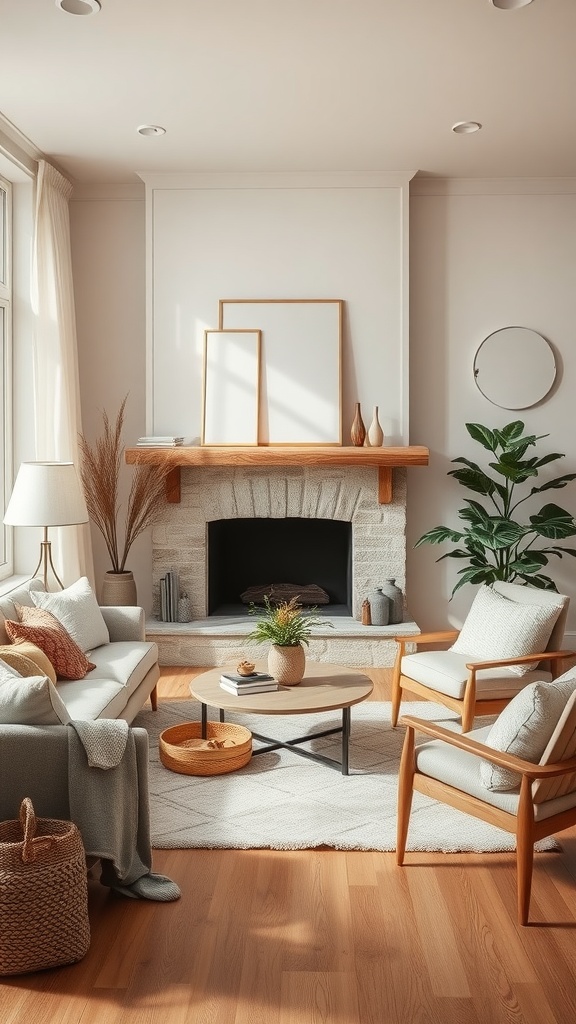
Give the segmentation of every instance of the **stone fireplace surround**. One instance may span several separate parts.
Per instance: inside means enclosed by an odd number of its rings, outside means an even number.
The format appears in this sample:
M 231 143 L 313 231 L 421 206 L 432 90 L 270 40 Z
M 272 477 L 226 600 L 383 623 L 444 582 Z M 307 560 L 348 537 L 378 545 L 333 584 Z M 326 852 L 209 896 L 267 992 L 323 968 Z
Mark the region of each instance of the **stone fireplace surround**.
M 305 466 L 253 466 L 181 468 L 181 503 L 166 504 L 164 513 L 153 529 L 153 571 L 154 601 L 153 618 L 147 622 L 147 636 L 158 643 L 162 665 L 218 665 L 250 656 L 265 657 L 265 647 L 246 643 L 245 637 L 253 627 L 253 620 L 246 616 L 207 616 L 207 524 L 215 519 L 285 517 L 340 519 L 352 523 L 352 590 L 353 616 L 326 616 L 327 625 L 315 627 L 307 654 L 314 660 L 354 666 L 392 666 L 397 645 L 390 638 L 397 634 L 419 632 L 406 609 L 402 626 L 366 627 L 360 621 L 362 600 L 385 578 L 395 577 L 398 585 L 405 591 L 405 571 L 406 469 L 395 469 L 392 502 L 383 505 L 378 502 L 377 469 L 369 466 L 340 466 L 321 467 Z M 170 568 L 179 572 L 181 588 L 191 599 L 193 621 L 185 624 L 159 622 L 159 580 Z M 313 582 L 305 579 L 286 582 Z

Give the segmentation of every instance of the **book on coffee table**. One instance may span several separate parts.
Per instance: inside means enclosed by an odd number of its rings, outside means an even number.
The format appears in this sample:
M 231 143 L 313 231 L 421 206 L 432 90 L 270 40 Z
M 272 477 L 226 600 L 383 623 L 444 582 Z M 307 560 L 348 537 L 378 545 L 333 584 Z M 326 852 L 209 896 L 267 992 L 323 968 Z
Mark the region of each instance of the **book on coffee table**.
M 254 672 L 249 675 L 242 675 L 232 672 L 223 672 L 221 676 L 221 682 L 230 682 L 240 686 L 249 685 L 253 685 L 257 683 L 261 683 L 275 681 L 273 676 L 267 673 L 259 672 Z
M 279 689 L 279 684 L 273 678 L 269 681 L 258 683 L 246 684 L 236 684 L 227 680 L 222 677 L 219 686 L 228 692 L 238 696 L 242 696 L 246 694 L 253 694 L 263 692 L 274 691 Z

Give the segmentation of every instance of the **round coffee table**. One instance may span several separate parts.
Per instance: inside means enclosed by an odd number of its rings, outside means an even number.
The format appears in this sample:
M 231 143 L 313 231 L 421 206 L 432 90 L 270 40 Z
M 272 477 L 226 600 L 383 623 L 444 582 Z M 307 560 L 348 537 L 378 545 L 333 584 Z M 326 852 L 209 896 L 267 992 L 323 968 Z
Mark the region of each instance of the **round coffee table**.
M 253 750 L 253 756 L 280 748 L 289 749 L 302 756 L 340 770 L 345 775 L 349 775 L 349 748 L 351 707 L 367 698 L 373 690 L 373 683 L 367 675 L 343 666 L 307 661 L 305 675 L 301 683 L 295 686 L 282 686 L 279 690 L 238 696 L 228 693 L 220 685 L 221 673 L 227 670 L 235 671 L 235 666 L 225 666 L 209 670 L 193 679 L 190 684 L 190 693 L 201 702 L 202 736 L 206 736 L 208 706 L 219 709 L 220 721 L 225 721 L 225 711 L 270 715 L 292 715 L 327 712 L 342 709 L 342 725 L 296 738 L 285 742 L 253 732 L 253 736 L 266 745 Z M 301 749 L 300 744 L 335 733 L 342 733 L 342 753 L 340 761 L 312 751 Z M 266 671 L 266 664 L 257 665 L 258 671 Z

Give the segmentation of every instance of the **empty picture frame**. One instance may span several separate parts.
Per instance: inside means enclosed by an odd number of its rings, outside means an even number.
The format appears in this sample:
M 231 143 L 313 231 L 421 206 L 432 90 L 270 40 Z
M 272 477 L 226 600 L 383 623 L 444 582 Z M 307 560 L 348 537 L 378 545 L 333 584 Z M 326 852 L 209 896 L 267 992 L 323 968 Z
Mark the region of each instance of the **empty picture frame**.
M 259 442 L 270 445 L 342 445 L 341 367 L 343 300 L 319 299 L 222 299 L 219 304 L 219 325 L 222 330 L 256 328 L 262 332 L 262 362 Z
M 203 403 L 201 444 L 215 446 L 258 445 L 261 334 L 259 330 L 227 329 L 223 330 L 206 330 L 204 342 Z

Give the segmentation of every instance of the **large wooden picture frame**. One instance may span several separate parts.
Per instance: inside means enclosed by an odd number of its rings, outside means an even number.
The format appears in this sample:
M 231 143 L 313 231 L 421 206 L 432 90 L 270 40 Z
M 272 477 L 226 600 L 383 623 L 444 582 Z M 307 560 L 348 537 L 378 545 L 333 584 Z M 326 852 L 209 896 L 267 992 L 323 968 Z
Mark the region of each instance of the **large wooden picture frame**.
M 321 299 L 221 299 L 219 305 L 219 326 L 221 330 L 258 328 L 262 335 L 262 365 L 259 443 L 271 445 L 342 445 L 342 413 L 341 404 L 342 382 L 342 334 L 343 300 Z
M 205 445 L 222 446 L 258 445 L 261 332 L 256 329 L 205 330 L 204 347 L 202 426 L 201 443 Z

